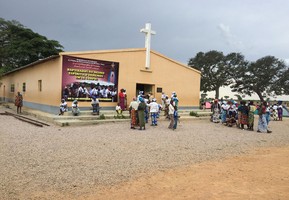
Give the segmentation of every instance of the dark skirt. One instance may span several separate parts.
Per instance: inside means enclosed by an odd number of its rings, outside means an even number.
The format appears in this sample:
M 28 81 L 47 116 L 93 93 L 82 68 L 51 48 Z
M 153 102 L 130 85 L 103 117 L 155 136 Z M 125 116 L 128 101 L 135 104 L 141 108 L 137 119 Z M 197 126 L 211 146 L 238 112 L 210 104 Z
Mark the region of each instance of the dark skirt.
M 139 125 L 141 127 L 145 127 L 145 115 L 144 110 L 138 110 Z

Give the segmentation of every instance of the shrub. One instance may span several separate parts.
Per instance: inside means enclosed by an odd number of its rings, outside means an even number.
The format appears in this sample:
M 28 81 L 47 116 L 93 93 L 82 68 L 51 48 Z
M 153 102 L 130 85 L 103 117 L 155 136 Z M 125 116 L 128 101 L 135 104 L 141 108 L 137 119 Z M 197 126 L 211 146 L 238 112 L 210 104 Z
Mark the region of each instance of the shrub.
M 199 117 L 198 113 L 193 111 L 191 111 L 190 113 L 190 117 L 191 116 Z
M 105 119 L 105 115 L 103 114 L 102 113 L 99 117 L 100 120 L 104 120 Z
M 123 115 L 118 115 L 113 117 L 116 119 L 123 119 L 127 118 Z

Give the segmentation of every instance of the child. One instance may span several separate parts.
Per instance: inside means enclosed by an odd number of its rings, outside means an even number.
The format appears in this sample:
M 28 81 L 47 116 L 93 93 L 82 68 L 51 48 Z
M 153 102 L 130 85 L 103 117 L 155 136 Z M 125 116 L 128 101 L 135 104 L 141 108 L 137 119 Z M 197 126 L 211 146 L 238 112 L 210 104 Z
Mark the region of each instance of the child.
M 65 100 L 66 99 L 62 99 L 60 105 L 60 111 L 59 115 L 63 115 L 65 111 L 66 113 L 67 111 L 67 104 Z
M 122 110 L 120 104 L 118 103 L 115 109 L 118 116 L 121 115 L 122 115 Z
M 93 111 L 93 115 L 96 115 L 94 114 L 99 115 L 99 100 L 94 96 L 93 95 L 91 103 Z
M 72 112 L 74 116 L 75 116 L 79 115 L 80 111 L 78 105 L 78 101 L 76 100 L 74 100 L 72 104 Z

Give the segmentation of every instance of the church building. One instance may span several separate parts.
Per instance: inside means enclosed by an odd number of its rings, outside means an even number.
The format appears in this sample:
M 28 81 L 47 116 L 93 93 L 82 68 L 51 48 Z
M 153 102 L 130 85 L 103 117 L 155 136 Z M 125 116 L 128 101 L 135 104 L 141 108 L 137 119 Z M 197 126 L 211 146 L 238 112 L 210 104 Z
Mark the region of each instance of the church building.
M 150 52 L 151 61 L 150 68 L 145 68 L 146 52 L 145 48 L 139 49 L 129 49 L 98 51 L 72 52 L 63 52 L 58 55 L 43 59 L 17 69 L 6 74 L 0 79 L 0 97 L 2 101 L 13 102 L 18 91 L 21 92 L 24 99 L 24 106 L 40 110 L 51 113 L 57 113 L 61 99 L 66 97 L 69 105 L 72 100 L 78 99 L 80 107 L 87 109 L 91 107 L 88 92 L 92 89 L 92 85 L 100 87 L 102 90 L 106 89 L 110 94 L 105 95 L 100 98 L 100 106 L 104 109 L 112 109 L 116 106 L 120 89 L 126 90 L 128 104 L 141 90 L 146 94 L 150 93 L 156 98 L 158 103 L 161 103 L 162 91 L 170 97 L 173 91 L 177 94 L 180 108 L 191 108 L 199 106 L 200 83 L 201 75 L 199 71 L 177 62 L 154 51 Z M 83 88 L 82 95 L 79 94 L 79 86 Z
M 124 89 L 127 96 L 127 104 L 142 91 L 156 98 L 157 102 L 161 103 L 162 92 L 171 97 L 172 92 L 176 93 L 179 100 L 179 108 L 195 108 L 199 106 L 200 86 L 201 73 L 197 70 L 173 60 L 155 51 L 151 50 L 149 45 L 150 35 L 154 33 L 152 32 L 148 23 L 145 28 L 140 31 L 146 33 L 146 48 L 130 49 L 108 50 L 73 52 L 62 52 L 57 55 L 46 58 L 16 69 L 3 75 L 0 80 L 0 101 L 13 102 L 17 93 L 20 92 L 23 96 L 24 102 L 24 106 L 51 113 L 58 113 L 61 99 L 66 98 L 69 107 L 74 99 L 78 100 L 80 109 L 86 110 L 91 108 L 91 90 L 96 91 L 96 95 L 100 102 L 101 109 L 114 109 L 119 100 L 118 96 L 121 89 Z

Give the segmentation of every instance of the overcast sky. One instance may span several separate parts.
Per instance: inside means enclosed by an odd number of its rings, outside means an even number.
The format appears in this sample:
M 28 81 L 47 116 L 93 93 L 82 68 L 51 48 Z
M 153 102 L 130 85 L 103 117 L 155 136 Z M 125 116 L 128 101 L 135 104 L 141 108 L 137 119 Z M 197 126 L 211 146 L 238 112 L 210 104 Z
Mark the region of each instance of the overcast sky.
M 145 23 L 152 23 L 152 28 L 157 34 L 152 36 L 151 49 L 182 63 L 187 64 L 189 59 L 193 57 L 200 51 L 206 52 L 212 50 L 222 51 L 225 55 L 232 52 L 241 52 L 247 60 L 254 61 L 265 56 L 270 55 L 289 62 L 289 0 L 163 0 L 47 0 L 0 0 L 0 17 L 9 20 L 16 20 L 25 26 L 40 34 L 57 41 L 65 47 L 64 51 L 78 51 L 135 48 L 143 48 L 145 44 L 145 38 L 144 33 L 140 33 L 140 29 L 145 27 Z M 221 96 L 227 95 L 228 89 L 219 91 Z
M 67 0 L 0 0 L 0 17 L 9 20 L 16 20 L 25 26 L 42 35 L 60 42 L 67 51 L 104 50 L 110 49 L 139 48 L 144 47 L 144 34 L 139 31 L 148 22 L 152 23 L 152 28 L 157 34 L 152 37 L 151 49 L 180 62 L 187 64 L 188 60 L 201 51 L 217 50 L 227 54 L 233 52 L 241 52 L 247 60 L 254 61 L 267 55 L 271 55 L 284 60 L 289 59 L 289 0 L 163 0 L 83 0 L 79 1 Z

